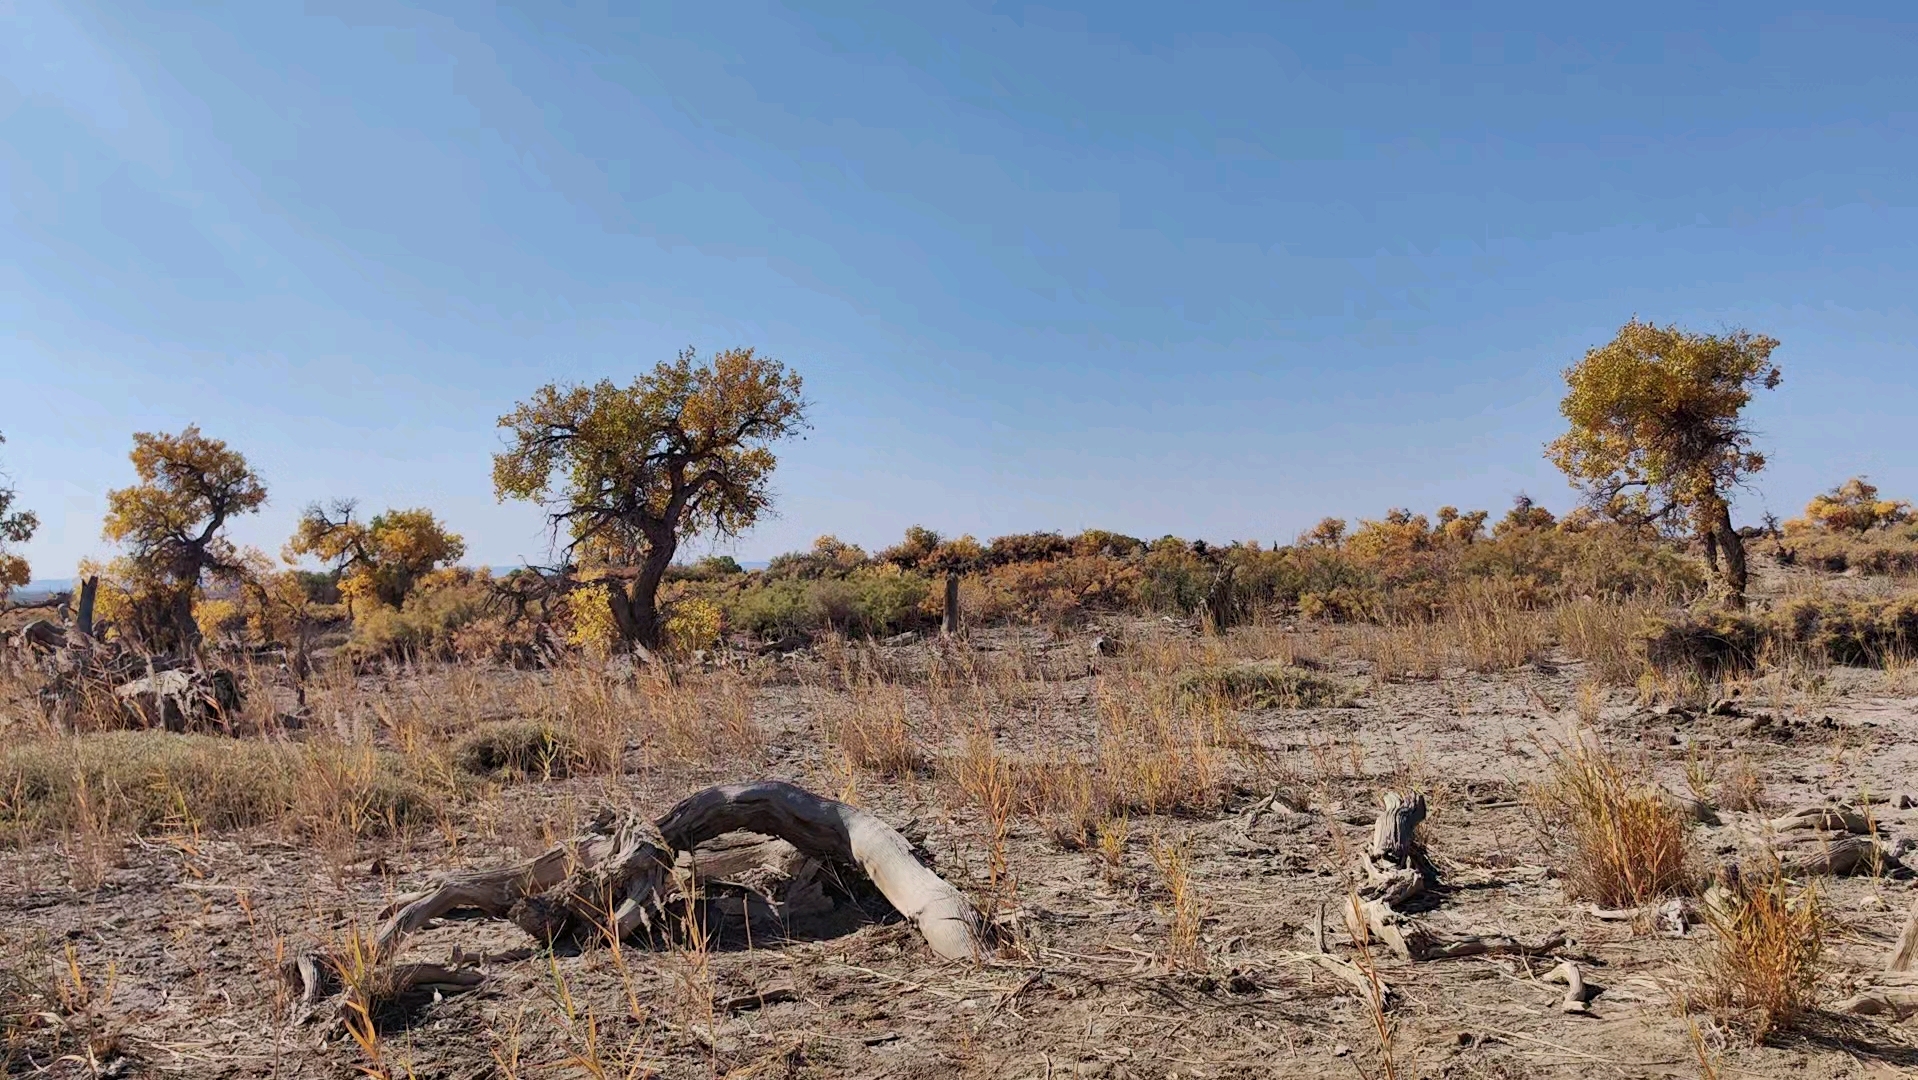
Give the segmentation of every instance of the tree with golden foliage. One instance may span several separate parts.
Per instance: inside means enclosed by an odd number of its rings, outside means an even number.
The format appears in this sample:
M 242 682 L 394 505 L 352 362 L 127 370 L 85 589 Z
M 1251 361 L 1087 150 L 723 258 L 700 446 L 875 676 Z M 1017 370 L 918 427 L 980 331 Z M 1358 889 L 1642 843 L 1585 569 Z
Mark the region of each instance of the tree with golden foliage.
M 237 579 L 244 569 L 238 553 L 222 532 L 233 517 L 258 510 L 268 496 L 262 481 L 240 454 L 191 425 L 177 435 L 136 432 L 130 456 L 140 483 L 108 492 L 108 510 L 102 535 L 108 540 L 125 545 L 136 584 L 129 616 L 133 626 L 121 628 L 153 649 L 196 648 L 201 636 L 192 611 L 195 597 L 206 575 Z
M 1781 369 L 1770 360 L 1778 341 L 1740 328 L 1720 335 L 1691 333 L 1674 326 L 1661 327 L 1633 319 L 1606 345 L 1592 349 L 1563 374 L 1569 390 L 1560 405 L 1571 429 L 1547 446 L 1547 456 L 1585 493 L 1589 504 L 1617 520 L 1670 528 L 1690 527 L 1705 543 L 1707 558 L 1727 606 L 1742 607 L 1748 578 L 1744 546 L 1730 519 L 1729 493 L 1766 465 L 1741 417 L 1756 388 L 1773 389 L 1781 382 Z
M 495 495 L 544 504 L 556 533 L 567 533 L 567 561 L 586 548 L 614 554 L 635 565 L 614 567 L 600 577 L 622 641 L 656 649 L 662 642 L 663 625 L 658 608 L 658 589 L 683 537 L 698 534 L 733 537 L 752 525 L 770 504 L 769 479 L 776 462 L 770 445 L 805 426 L 801 378 L 777 361 L 748 348 L 725 351 L 702 363 L 690 348 L 622 388 L 607 379 L 591 386 L 546 385 L 498 422 L 508 432 L 509 448 L 493 458 Z
M 350 604 L 366 598 L 388 607 L 399 608 L 421 577 L 440 567 L 456 563 L 465 552 L 463 537 L 448 530 L 428 508 L 390 509 L 363 523 L 354 517 L 358 505 L 352 500 L 336 500 L 329 509 L 316 503 L 304 510 L 293 537 L 286 543 L 283 554 L 289 562 L 310 554 L 338 570 L 340 591 Z
M 1886 528 L 1907 522 L 1912 519 L 1912 507 L 1909 501 L 1880 499 L 1878 488 L 1859 475 L 1828 491 L 1815 496 L 1807 506 L 1802 521 L 1786 522 L 1787 528 L 1808 526 L 1832 532 L 1866 533 L 1875 528 Z
M 13 588 L 24 585 L 31 580 L 30 566 L 25 558 L 8 549 L 11 545 L 27 543 L 38 527 L 37 517 L 29 511 L 13 509 L 17 492 L 9 485 L 0 482 L 0 600 L 5 600 Z M 4 443 L 4 436 L 0 436 L 0 443 Z

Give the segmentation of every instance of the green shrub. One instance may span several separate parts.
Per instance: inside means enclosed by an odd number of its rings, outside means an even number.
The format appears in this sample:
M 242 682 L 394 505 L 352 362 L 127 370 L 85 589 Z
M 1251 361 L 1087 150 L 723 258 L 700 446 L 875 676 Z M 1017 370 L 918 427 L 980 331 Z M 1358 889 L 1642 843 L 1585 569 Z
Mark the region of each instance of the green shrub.
M 456 632 L 486 615 L 492 596 L 492 582 L 488 574 L 463 571 L 442 571 L 423 580 L 398 609 L 371 604 L 357 617 L 348 649 L 356 657 L 450 657 L 454 654 Z
M 762 576 L 720 599 L 729 626 L 768 639 L 829 629 L 857 635 L 884 636 L 917 626 L 927 618 L 921 608 L 932 590 L 930 579 L 921 574 L 899 570 L 894 564 L 861 567 L 845 575 L 810 578 Z
M 767 576 L 751 583 L 722 601 L 728 624 L 737 629 L 768 640 L 807 632 L 818 627 L 817 620 L 808 598 L 809 582 L 795 578 L 776 578 Z
M 713 582 L 745 574 L 746 570 L 730 555 L 709 555 L 690 564 L 675 563 L 668 567 L 664 580 L 668 582 Z
M 1023 534 L 1013 534 L 994 538 L 985 548 L 985 561 L 990 566 L 1046 561 L 1070 553 L 1073 545 L 1059 532 L 1035 532 Z
M 878 636 L 896 633 L 909 628 L 921 621 L 920 607 L 932 590 L 930 580 L 922 575 L 885 567 L 859 570 L 843 578 L 822 580 L 814 583 L 809 601 L 815 613 L 826 626 L 848 633 Z

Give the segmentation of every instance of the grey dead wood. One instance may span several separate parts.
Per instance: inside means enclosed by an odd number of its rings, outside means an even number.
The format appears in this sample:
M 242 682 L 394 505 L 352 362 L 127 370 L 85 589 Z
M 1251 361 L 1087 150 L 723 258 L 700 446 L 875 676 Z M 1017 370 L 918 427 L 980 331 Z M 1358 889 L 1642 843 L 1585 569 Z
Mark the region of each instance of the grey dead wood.
M 1556 932 L 1534 945 L 1505 934 L 1458 933 L 1441 930 L 1402 911 L 1408 903 L 1435 891 L 1440 881 L 1416 833 L 1426 814 L 1425 798 L 1417 792 L 1386 792 L 1382 799 L 1382 809 L 1375 821 L 1372 838 L 1359 857 L 1359 873 L 1363 879 L 1346 910 L 1347 928 L 1354 940 L 1378 940 L 1400 959 L 1424 961 L 1496 954 L 1544 955 L 1565 945 L 1565 935 Z
M 1918 1013 L 1918 901 L 1916 901 L 1899 938 L 1895 944 L 1885 971 L 1866 977 L 1859 993 L 1834 1005 L 1836 1011 L 1864 1015 L 1885 1016 L 1900 1020 Z
M 675 849 L 688 850 L 717 835 L 744 830 L 778 837 L 815 859 L 860 868 L 899 913 L 918 929 L 936 955 L 946 959 L 976 959 L 986 954 L 985 931 L 979 914 L 956 888 L 919 862 L 906 838 L 869 812 L 783 782 L 765 781 L 759 783 L 711 786 L 681 802 L 658 821 L 659 834 Z
M 711 916 L 789 925 L 791 920 L 831 910 L 822 878 L 835 865 L 861 870 L 894 908 L 915 926 L 937 956 L 975 961 L 986 953 L 986 930 L 978 913 L 959 891 L 919 862 L 907 838 L 869 812 L 779 781 L 709 787 L 683 801 L 652 825 L 603 813 L 582 833 L 520 864 L 443 876 L 427 891 L 398 897 L 388 908 L 372 945 L 376 962 L 391 962 L 407 937 L 457 909 L 510 920 L 540 942 L 618 938 L 662 930 L 675 909 L 690 914 L 695 901 Z M 443 995 L 478 986 L 479 977 L 446 978 L 444 965 L 395 965 L 384 991 L 395 999 L 415 1000 L 423 989 Z M 308 953 L 287 964 L 284 973 L 309 1008 L 333 990 L 337 980 L 324 959 Z

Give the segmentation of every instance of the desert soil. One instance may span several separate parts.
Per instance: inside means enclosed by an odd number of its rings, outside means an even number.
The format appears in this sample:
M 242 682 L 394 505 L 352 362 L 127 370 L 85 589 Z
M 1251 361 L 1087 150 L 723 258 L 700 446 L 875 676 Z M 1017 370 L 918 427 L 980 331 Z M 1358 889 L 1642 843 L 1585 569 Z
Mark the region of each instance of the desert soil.
M 1059 842 L 1046 816 L 1021 814 L 1011 824 L 1001 911 L 1011 942 L 981 966 L 936 962 L 910 928 L 878 912 L 853 912 L 827 937 L 718 943 L 705 955 L 639 945 L 485 963 L 485 984 L 388 1024 L 373 1063 L 364 1049 L 297 1020 L 276 968 L 284 954 L 373 925 L 384 902 L 440 873 L 522 859 L 607 808 L 654 817 L 704 783 L 770 777 L 853 798 L 918 836 L 946 877 L 983 894 L 988 876 L 987 825 L 938 769 L 893 780 L 847 772 L 821 731 L 835 692 L 810 652 L 789 658 L 753 689 L 752 714 L 770 737 L 759 759 L 520 783 L 449 815 L 448 824 L 326 851 L 273 831 L 201 835 L 163 831 L 112 845 L 97 884 L 73 838 L 0 854 L 0 938 L 12 953 L 75 966 L 127 1049 L 116 1074 L 237 1078 L 354 1077 L 375 1069 L 422 1078 L 603 1076 L 1112 1077 L 1362 1076 L 1437 1077 L 1892 1076 L 1918 1068 L 1915 1025 L 1826 1016 L 1757 1048 L 1712 1016 L 1676 1007 L 1695 987 L 1703 930 L 1670 937 L 1644 925 L 1600 919 L 1566 896 L 1517 786 L 1540 775 L 1545 747 L 1573 730 L 1584 665 L 1564 660 L 1491 675 L 1448 669 L 1438 679 L 1382 682 L 1324 629 L 1294 635 L 1355 697 L 1345 708 L 1250 710 L 1240 720 L 1268 757 L 1264 769 L 1237 768 L 1231 795 L 1206 814 L 1133 817 L 1120 865 Z M 1746 857 L 1780 808 L 1866 800 L 1889 840 L 1918 835 L 1918 810 L 1898 809 L 1899 795 L 1918 797 L 1918 697 L 1896 694 L 1882 673 L 1839 671 L 1813 690 L 1708 716 L 1695 709 L 1656 713 L 1614 690 L 1597 716 L 1606 737 L 1650 755 L 1666 784 L 1682 792 L 1686 762 L 1749 760 L 1778 810 L 1726 813 L 1694 835 L 1702 861 Z M 1604 987 L 1583 1016 L 1560 1011 L 1564 988 L 1541 981 L 1558 959 L 1497 956 L 1415 963 L 1377 956 L 1378 974 L 1396 996 L 1382 1034 L 1366 996 L 1306 960 L 1323 910 L 1334 957 L 1361 960 L 1337 920 L 1352 853 L 1364 844 L 1382 789 L 1422 788 L 1432 807 L 1423 834 L 1449 888 L 1432 921 L 1532 942 L 1562 931 L 1588 979 Z M 1089 633 L 982 632 L 961 648 L 1012 659 L 1031 676 L 989 714 L 1000 752 L 1013 760 L 1087 751 L 1109 660 L 1088 661 Z M 1834 920 L 1822 997 L 1836 1001 L 1856 974 L 1881 967 L 1917 896 L 1908 882 L 1860 875 L 1817 882 Z M 529 941 L 507 922 L 451 918 L 408 942 L 410 959 L 522 950 Z M 1183 845 L 1203 920 L 1197 957 L 1172 958 L 1164 854 Z M 360 708 L 433 698 L 444 671 L 364 676 Z M 873 655 L 902 674 L 923 668 L 937 643 L 918 640 L 879 647 Z M 472 675 L 508 709 L 514 682 L 543 675 L 501 670 Z M 950 726 L 920 733 L 937 761 L 960 746 Z M 1305 808 L 1246 812 L 1277 790 Z M 1192 632 L 1140 624 L 1133 636 Z M 71 1060 L 55 1071 L 88 1076 L 91 1066 Z M 1752 712 L 1775 718 L 1752 731 Z

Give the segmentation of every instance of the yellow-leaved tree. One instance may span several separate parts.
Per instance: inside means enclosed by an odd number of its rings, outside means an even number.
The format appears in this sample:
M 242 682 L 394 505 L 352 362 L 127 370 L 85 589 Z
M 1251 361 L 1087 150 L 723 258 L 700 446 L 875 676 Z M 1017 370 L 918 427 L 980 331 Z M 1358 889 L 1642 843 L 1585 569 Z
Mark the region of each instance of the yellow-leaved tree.
M 1702 538 L 1721 598 L 1728 606 L 1743 607 L 1748 568 L 1742 541 L 1730 518 L 1730 492 L 1766 465 L 1741 415 L 1756 389 L 1774 389 L 1781 381 L 1781 369 L 1770 360 L 1778 341 L 1740 328 L 1716 335 L 1689 332 L 1672 325 L 1662 327 L 1633 319 L 1607 344 L 1593 349 L 1563 374 L 1569 390 L 1560 405 L 1571 429 L 1547 446 L 1547 456 L 1585 493 L 1589 505 L 1618 520 L 1670 529 L 1688 528 Z
M 690 348 L 624 387 L 607 380 L 588 386 L 545 385 L 498 422 L 508 433 L 509 448 L 494 457 L 493 476 L 497 497 L 534 501 L 546 507 L 556 534 L 565 533 L 567 562 L 583 549 L 615 555 L 621 563 L 597 572 L 622 642 L 658 649 L 664 630 L 658 607 L 658 589 L 683 537 L 694 535 L 734 536 L 751 526 L 770 504 L 769 479 L 776 462 L 770 445 L 805 426 L 801 378 L 777 361 L 747 348 L 724 351 L 702 363 Z
M 28 511 L 15 509 L 16 492 L 5 480 L 5 476 L 0 473 L 0 601 L 5 600 L 14 588 L 24 585 L 31 579 L 30 567 L 26 559 L 10 548 L 14 545 L 23 544 L 30 540 L 39 525 L 35 515 Z M 0 443 L 4 443 L 4 437 L 0 435 Z
M 332 565 L 339 573 L 339 591 L 350 605 L 362 599 L 398 609 L 421 578 L 436 569 L 456 563 L 465 553 L 463 537 L 448 530 L 428 508 L 390 509 L 363 523 L 354 517 L 357 505 L 353 500 L 336 500 L 329 509 L 314 503 L 305 510 L 283 553 L 288 562 L 310 555 Z
M 130 456 L 140 483 L 109 492 L 103 536 L 128 548 L 126 568 L 130 583 L 129 624 L 119 629 L 155 651 L 197 647 L 201 637 L 194 615 L 194 600 L 207 575 L 237 580 L 244 570 L 239 554 L 223 532 L 233 517 L 257 511 L 268 497 L 263 483 L 242 455 L 190 425 L 177 435 L 136 432 Z
M 1880 499 L 1877 487 L 1860 476 L 1851 478 L 1830 491 L 1815 496 L 1806 507 L 1804 520 L 1785 523 L 1787 528 L 1808 526 L 1829 531 L 1864 533 L 1876 528 L 1886 528 L 1911 520 L 1912 510 L 1909 501 Z

